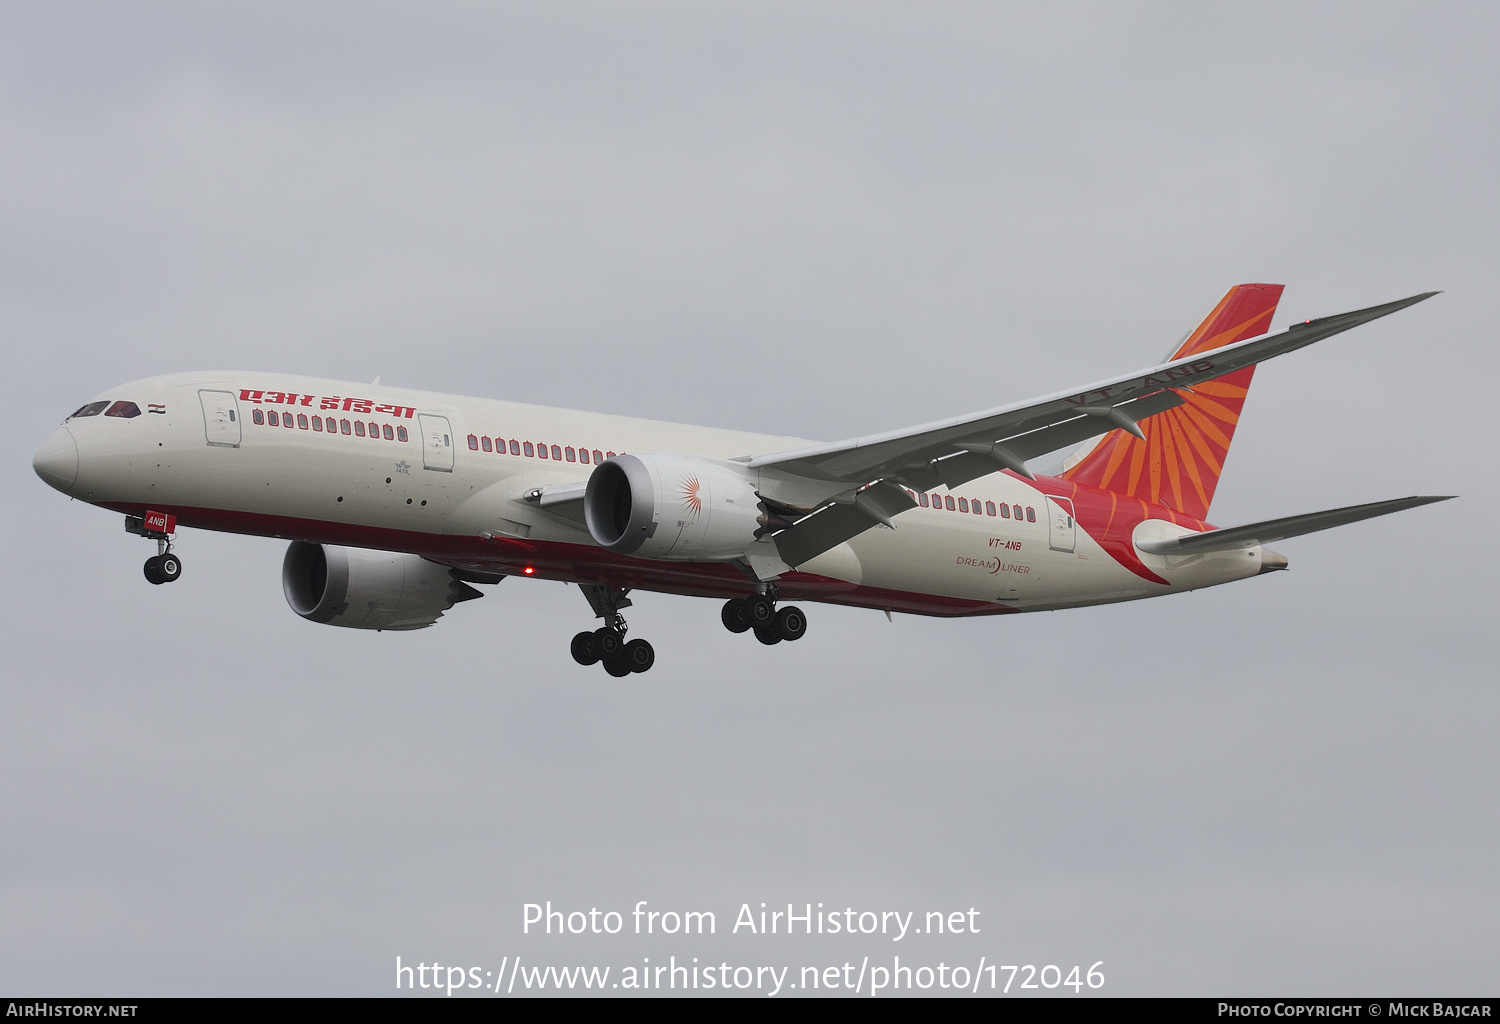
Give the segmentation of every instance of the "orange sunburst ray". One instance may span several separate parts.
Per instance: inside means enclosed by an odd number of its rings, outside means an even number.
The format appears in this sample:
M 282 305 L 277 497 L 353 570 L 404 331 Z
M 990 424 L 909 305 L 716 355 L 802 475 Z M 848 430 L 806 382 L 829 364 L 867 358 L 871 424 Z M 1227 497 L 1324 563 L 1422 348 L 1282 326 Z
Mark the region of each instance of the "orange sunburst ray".
M 1204 412 L 1231 426 L 1237 424 L 1239 414 L 1227 408 L 1216 399 L 1195 395 L 1188 395 L 1187 404 Z

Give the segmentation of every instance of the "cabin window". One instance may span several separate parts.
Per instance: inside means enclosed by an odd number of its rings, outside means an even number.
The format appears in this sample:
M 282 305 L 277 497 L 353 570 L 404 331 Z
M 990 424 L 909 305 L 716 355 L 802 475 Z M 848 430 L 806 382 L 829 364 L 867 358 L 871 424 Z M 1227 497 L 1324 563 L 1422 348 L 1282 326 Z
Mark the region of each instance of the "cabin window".
M 282 426 L 289 429 L 294 429 L 293 414 L 290 412 L 284 412 L 282 416 Z
M 492 450 L 492 442 L 489 436 L 485 436 L 480 439 L 482 451 L 491 452 Z
M 369 437 L 378 439 L 380 435 L 379 423 L 371 421 L 369 424 Z
M 298 429 L 309 429 L 309 424 L 308 417 L 304 414 L 298 414 L 297 419 Z
M 511 455 L 521 455 L 521 449 L 518 441 L 513 439 L 509 443 L 509 447 Z
M 594 464 L 598 464 L 604 461 L 604 456 L 599 449 L 592 452 Z
M 270 426 L 279 426 L 279 416 L 277 412 L 272 410 L 267 413 L 267 419 Z
M 77 418 L 94 416 L 99 414 L 111 404 L 107 400 L 87 404 L 80 408 L 68 418 Z
M 567 462 L 576 462 L 576 456 L 575 449 L 571 447 L 566 447 L 564 450 L 565 457 Z
M 1036 520 L 1035 512 L 1033 507 L 1027 507 L 1026 512 L 1026 517 L 1028 522 L 1035 522 Z
M 943 498 L 946 510 L 955 510 L 955 500 L 953 496 L 948 495 Z
M 616 453 L 612 451 L 608 451 L 606 454 L 608 459 L 609 458 L 611 459 L 616 457 Z
M 1023 517 L 1023 511 L 1020 505 L 1013 505 L 1014 516 L 1017 520 L 1021 520 Z
M 994 518 L 997 514 L 996 505 L 991 501 L 986 501 L 985 508 L 987 515 Z
M 1007 519 L 1011 518 L 1010 506 L 1002 503 L 999 507 L 1000 516 Z
M 265 418 L 263 411 L 257 407 L 256 409 L 252 410 L 252 418 L 254 423 L 258 425 L 264 424 Z
M 472 450 L 479 450 L 479 443 L 476 435 L 471 434 L 467 436 L 468 447 Z
M 580 462 L 584 464 L 589 464 L 590 460 L 590 453 L 588 449 L 580 448 L 578 451 L 578 457 Z
M 320 432 L 323 430 L 322 419 L 320 416 L 314 415 L 311 420 L 312 429 L 316 432 Z
M 971 499 L 971 512 L 976 515 L 981 515 L 982 513 L 980 502 L 978 499 Z
M 967 499 L 963 497 L 959 497 L 957 500 L 958 506 L 958 511 L 965 513 L 969 512 L 969 505 Z
M 560 446 L 552 445 L 551 450 L 552 458 L 555 460 L 561 460 L 563 456 Z
M 544 443 L 537 443 L 537 456 L 542 459 L 548 459 L 549 455 L 548 446 Z
M 350 421 L 346 419 L 342 419 L 340 422 L 340 430 L 342 434 L 347 435 L 351 434 L 351 425 Z
M 398 426 L 396 429 L 397 440 L 405 443 L 408 439 L 408 434 L 406 426 Z
M 382 427 L 382 435 L 384 439 L 390 440 L 394 439 L 394 434 L 392 426 L 388 424 L 384 424 Z
M 918 495 L 918 500 L 921 507 L 929 507 L 929 499 L 927 493 L 924 492 Z
M 135 402 L 125 401 L 117 401 L 106 410 L 104 415 L 109 417 L 124 418 L 134 418 L 142 414 Z
M 365 427 L 363 421 L 355 421 L 353 425 L 355 434 L 361 437 L 365 436 Z
M 524 443 L 524 453 L 526 457 L 534 457 L 534 447 L 532 442 L 528 441 Z

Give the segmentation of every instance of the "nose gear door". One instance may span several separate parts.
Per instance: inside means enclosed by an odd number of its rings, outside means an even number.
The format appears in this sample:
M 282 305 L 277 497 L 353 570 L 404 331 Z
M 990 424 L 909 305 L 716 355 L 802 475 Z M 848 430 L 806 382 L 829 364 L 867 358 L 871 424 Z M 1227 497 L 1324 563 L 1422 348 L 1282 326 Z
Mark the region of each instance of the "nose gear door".
M 207 445 L 239 448 L 241 441 L 241 427 L 236 398 L 233 392 L 216 390 L 199 390 L 204 420 Z

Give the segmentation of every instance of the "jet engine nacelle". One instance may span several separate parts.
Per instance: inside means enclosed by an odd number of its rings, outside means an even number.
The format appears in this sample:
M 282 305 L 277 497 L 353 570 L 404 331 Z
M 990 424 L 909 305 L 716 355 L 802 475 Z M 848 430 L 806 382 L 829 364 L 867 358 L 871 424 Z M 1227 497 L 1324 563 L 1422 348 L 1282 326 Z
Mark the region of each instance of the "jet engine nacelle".
M 646 558 L 702 561 L 727 560 L 743 556 L 755 541 L 762 508 L 746 469 L 736 463 L 677 453 L 616 456 L 599 465 L 588 478 L 584 502 L 585 522 L 594 540 L 609 551 Z
M 481 592 L 454 577 L 452 570 L 412 554 L 343 547 L 293 541 L 283 560 L 282 577 L 284 592 L 289 605 L 300 616 L 314 622 L 361 629 L 406 630 L 428 627 L 456 603 L 483 596 Z

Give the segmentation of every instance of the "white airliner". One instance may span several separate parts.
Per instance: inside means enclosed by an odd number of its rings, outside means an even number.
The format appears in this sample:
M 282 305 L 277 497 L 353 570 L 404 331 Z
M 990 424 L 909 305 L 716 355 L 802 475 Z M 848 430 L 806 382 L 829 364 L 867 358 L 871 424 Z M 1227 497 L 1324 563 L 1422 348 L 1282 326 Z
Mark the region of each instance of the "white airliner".
M 34 469 L 52 488 L 125 515 L 126 529 L 158 543 L 144 573 L 155 584 L 178 580 L 183 565 L 171 547 L 176 525 L 291 539 L 281 570 L 285 595 L 294 612 L 314 622 L 365 629 L 417 629 L 510 574 L 578 583 L 603 626 L 573 638 L 573 658 L 620 676 L 650 668 L 656 655 L 644 639 L 625 640 L 627 595 L 638 589 L 724 599 L 724 626 L 770 644 L 802 637 L 807 620 L 788 598 L 939 616 L 1004 614 L 1146 598 L 1219 584 L 1287 567 L 1268 543 L 1444 499 L 1412 497 L 1222 529 L 1205 522 L 1255 365 L 1422 301 L 1433 292 L 1267 333 L 1283 286 L 1248 283 L 1232 288 L 1164 364 L 1055 395 L 888 433 L 826 443 L 288 375 L 235 372 L 176 373 L 113 387 L 69 416 L 35 454 Z M 1027 461 L 1083 443 L 1057 476 L 1036 476 Z

